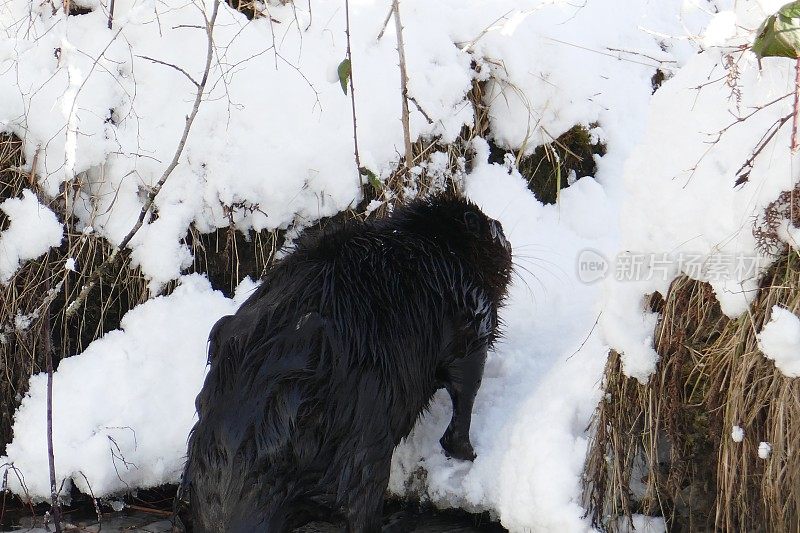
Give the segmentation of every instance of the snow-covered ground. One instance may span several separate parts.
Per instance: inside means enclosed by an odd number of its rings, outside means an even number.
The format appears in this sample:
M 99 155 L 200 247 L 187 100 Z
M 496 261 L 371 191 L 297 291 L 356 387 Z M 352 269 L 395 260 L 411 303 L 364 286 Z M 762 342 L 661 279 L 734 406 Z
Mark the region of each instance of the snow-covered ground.
M 793 90 L 792 60 L 765 59 L 760 71 L 753 55 L 736 49 L 781 2 L 717 0 L 401 0 L 410 94 L 433 122 L 411 105 L 411 134 L 452 140 L 475 119 L 465 98 L 474 76 L 490 80 L 487 98 L 493 139 L 500 146 L 528 152 L 577 124 L 599 124 L 591 132 L 608 145 L 595 176 L 581 177 L 561 194 L 558 205 L 541 205 L 515 170 L 488 162 L 488 143 L 476 140 L 474 168 L 466 178 L 466 193 L 507 230 L 519 267 L 504 314 L 505 337 L 489 360 L 475 408 L 472 435 L 478 457 L 473 464 L 446 459 L 438 443 L 451 407 L 443 393 L 395 454 L 389 490 L 422 495 L 439 505 L 493 511 L 510 531 L 583 531 L 591 529 L 580 503 L 580 477 L 588 436 L 585 429 L 600 394 L 599 382 L 609 345 L 622 351 L 626 372 L 645 381 L 656 361 L 651 337 L 656 318 L 643 310 L 643 295 L 665 288 L 680 272 L 711 282 L 727 313 L 742 313 L 765 261 L 726 276 L 706 266 L 717 257 L 759 259 L 751 229 L 753 216 L 795 182 L 796 159 L 789 154 L 789 126 L 783 127 L 751 165 L 748 182 L 734 188 L 739 171 L 771 124 L 791 110 L 787 97 L 724 130 L 737 119 Z M 203 232 L 228 225 L 227 209 L 241 230 L 306 225 L 358 202 L 358 177 L 353 159 L 351 110 L 336 73 L 346 47 L 344 3 L 338 0 L 268 4 L 270 17 L 250 22 L 223 3 L 216 24 L 209 87 L 178 165 L 156 200 L 159 218 L 146 224 L 130 244 L 135 262 L 149 279 L 154 298 L 126 314 L 121 327 L 62 363 L 54 379 L 54 438 L 57 475 L 99 495 L 177 481 L 194 412 L 193 401 L 204 376 L 206 335 L 216 318 L 232 312 L 254 285 L 245 280 L 232 300 L 213 290 L 202 276 L 180 276 L 192 256 L 180 239 L 192 223 Z M 0 8 L 0 128 L 24 138 L 28 171 L 35 160 L 42 190 L 53 196 L 66 180 L 79 185 L 72 208 L 83 224 L 116 245 L 133 226 L 148 188 L 158 181 L 174 152 L 192 103 L 205 60 L 204 12 L 209 14 L 211 2 L 166 0 L 117 0 L 110 30 L 107 0 L 79 0 L 91 13 L 69 17 L 49 3 L 8 0 Z M 392 22 L 379 40 L 389 0 L 350 1 L 359 149 L 362 163 L 385 179 L 403 150 L 396 41 Z M 14 439 L 0 463 L 14 463 L 8 478 L 13 491 L 43 498 L 50 494 L 45 433 L 45 378 L 38 375 L 15 418 Z M 22 260 L 38 255 L 61 239 L 53 215 L 30 194 L 0 206 L 13 220 L 0 237 L 0 281 L 6 281 Z M 651 78 L 658 68 L 672 77 L 652 96 Z M 157 296 L 164 283 L 179 278 L 181 284 L 170 296 Z

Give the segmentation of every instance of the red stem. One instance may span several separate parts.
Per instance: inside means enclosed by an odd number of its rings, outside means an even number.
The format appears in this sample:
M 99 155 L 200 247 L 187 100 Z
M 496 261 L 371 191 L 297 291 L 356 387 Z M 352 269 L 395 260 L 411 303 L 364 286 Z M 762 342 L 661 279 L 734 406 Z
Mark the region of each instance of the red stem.
M 798 143 L 798 138 L 797 134 L 798 128 L 798 116 L 800 113 L 800 58 L 797 57 L 795 67 L 796 74 L 795 79 L 795 90 L 794 97 L 793 118 L 792 127 L 791 146 L 792 153 L 797 152 L 800 147 L 800 143 Z

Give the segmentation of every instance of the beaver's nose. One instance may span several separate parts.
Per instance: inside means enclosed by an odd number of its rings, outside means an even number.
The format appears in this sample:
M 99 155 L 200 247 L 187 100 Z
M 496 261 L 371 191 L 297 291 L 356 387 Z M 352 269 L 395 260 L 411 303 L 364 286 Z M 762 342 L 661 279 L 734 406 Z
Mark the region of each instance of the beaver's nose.
M 490 233 L 493 239 L 497 241 L 511 254 L 511 248 L 510 244 L 505 237 L 503 232 L 502 227 L 499 222 L 492 220 L 489 225 Z
M 493 239 L 497 239 L 498 235 L 502 235 L 502 230 L 498 227 L 499 223 L 493 220 L 491 220 L 489 226 L 491 236 Z

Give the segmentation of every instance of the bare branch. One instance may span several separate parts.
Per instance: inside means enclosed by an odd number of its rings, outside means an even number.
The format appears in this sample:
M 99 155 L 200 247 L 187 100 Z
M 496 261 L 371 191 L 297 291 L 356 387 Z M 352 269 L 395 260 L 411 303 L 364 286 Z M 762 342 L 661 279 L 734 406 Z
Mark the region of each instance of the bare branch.
M 43 332 L 43 337 L 42 348 L 45 353 L 47 376 L 46 421 L 46 432 L 48 455 L 48 460 L 51 494 L 51 511 L 56 533 L 62 533 L 60 519 L 61 512 L 58 500 L 58 491 L 56 487 L 56 476 L 54 455 L 53 432 L 53 415 L 52 411 L 53 403 L 53 364 L 52 355 L 50 310 L 49 305 L 44 309 L 42 326 Z
M 186 71 L 182 68 L 176 65 L 146 56 L 140 55 L 135 56 L 149 61 L 159 64 L 170 67 L 176 70 L 186 76 L 195 87 L 199 89 L 200 84 Z
M 406 169 L 410 169 L 412 164 L 413 151 L 410 133 L 410 123 L 408 101 L 408 81 L 401 20 L 399 9 L 399 0 L 393 0 L 393 6 L 399 61 L 402 102 L 402 115 L 401 117 L 403 128 L 405 151 L 405 163 Z
M 112 29 L 113 23 L 114 12 L 115 4 L 115 0 L 110 0 L 109 9 L 108 25 L 108 29 Z
M 406 94 L 407 99 L 411 101 L 415 106 L 419 112 L 423 115 L 429 124 L 433 124 L 434 122 L 431 118 L 424 110 L 413 96 L 407 95 Z
M 89 490 L 91 498 L 93 503 L 97 521 L 100 528 L 98 531 L 102 530 L 102 514 L 99 506 L 98 501 L 94 494 L 92 487 L 88 479 L 85 474 L 81 471 L 77 472 L 82 476 Z
M 751 155 L 736 172 L 737 179 L 735 180 L 734 188 L 747 182 L 755 160 L 758 156 L 766 147 L 781 128 L 786 123 L 794 116 L 794 112 L 778 119 L 762 137 L 754 149 Z
M 798 124 L 798 114 L 800 114 L 800 58 L 797 57 L 795 65 L 795 78 L 794 97 L 792 129 L 791 138 L 791 149 L 792 153 L 796 153 L 800 147 L 797 136 Z
M 380 40 L 383 36 L 388 26 L 389 21 L 391 17 L 394 12 L 394 4 L 393 4 L 388 12 L 382 25 L 382 28 L 377 37 L 376 40 Z
M 350 27 L 349 0 L 345 0 L 346 34 L 347 46 L 346 53 L 346 57 L 350 64 L 349 81 L 352 114 L 354 149 L 354 153 L 358 176 L 359 176 L 359 188 L 361 185 L 361 174 L 362 170 L 358 146 L 357 127 L 354 82 L 353 77 L 354 68 L 353 67 L 351 41 Z
M 137 222 L 120 243 L 103 262 L 91 275 L 81 289 L 78 295 L 68 306 L 65 314 L 66 318 L 72 318 L 82 306 L 90 292 L 98 282 L 105 271 L 115 260 L 120 251 L 124 250 L 143 225 L 146 217 L 152 207 L 157 196 L 173 171 L 177 166 L 185 146 L 193 123 L 199 111 L 206 85 L 208 81 L 214 50 L 213 31 L 219 9 L 220 0 L 214 0 L 211 17 L 206 19 L 207 49 L 206 59 L 203 77 L 198 85 L 195 100 L 191 113 L 187 116 L 183 133 L 170 163 L 158 181 L 151 189 L 140 212 Z

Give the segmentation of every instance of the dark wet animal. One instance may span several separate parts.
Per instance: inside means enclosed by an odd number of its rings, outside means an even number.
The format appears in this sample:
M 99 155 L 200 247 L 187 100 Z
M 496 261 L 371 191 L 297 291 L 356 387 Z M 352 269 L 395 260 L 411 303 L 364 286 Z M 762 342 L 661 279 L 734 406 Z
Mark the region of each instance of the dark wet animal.
M 469 436 L 472 409 L 487 354 L 498 334 L 498 315 L 511 273 L 511 250 L 500 225 L 464 199 L 440 196 L 398 207 L 387 219 L 338 225 L 301 237 L 294 252 L 276 264 L 235 315 L 222 318 L 210 333 L 210 370 L 196 402 L 199 419 L 190 435 L 183 488 L 189 502 L 193 532 L 284 533 L 311 520 L 343 518 L 350 533 L 381 532 L 381 514 L 393 449 L 410 431 L 437 389 L 446 388 L 453 402 L 453 418 L 439 442 L 450 457 L 469 461 L 475 457 Z

